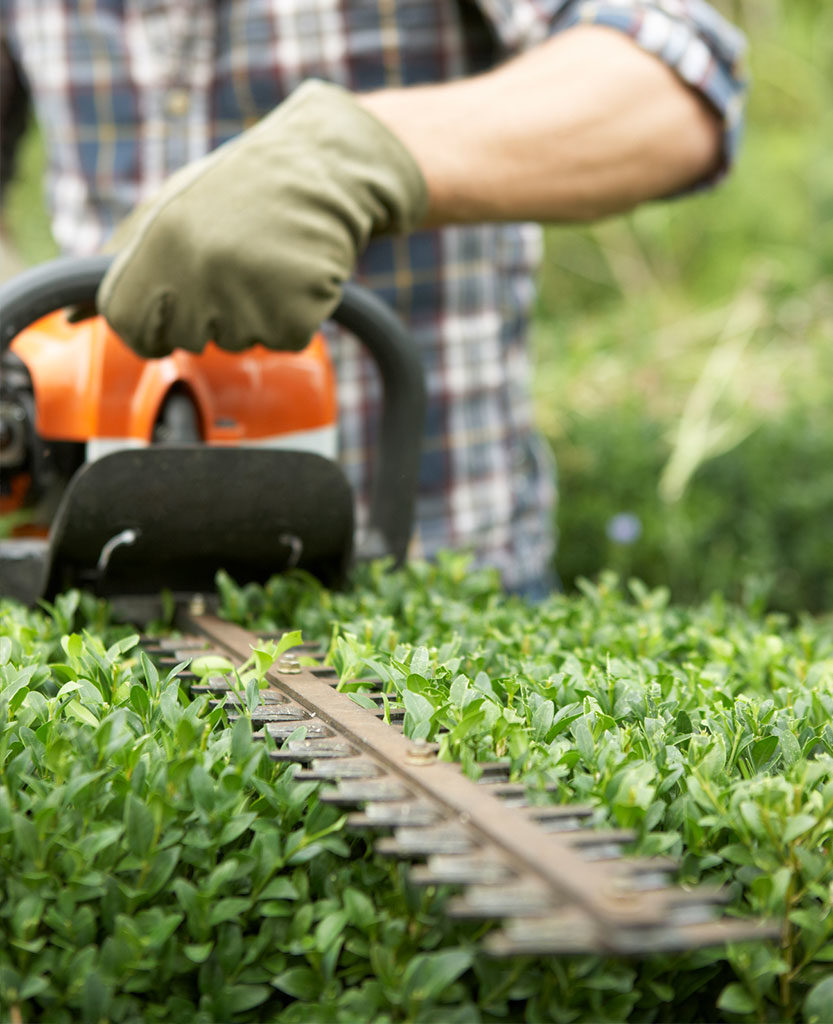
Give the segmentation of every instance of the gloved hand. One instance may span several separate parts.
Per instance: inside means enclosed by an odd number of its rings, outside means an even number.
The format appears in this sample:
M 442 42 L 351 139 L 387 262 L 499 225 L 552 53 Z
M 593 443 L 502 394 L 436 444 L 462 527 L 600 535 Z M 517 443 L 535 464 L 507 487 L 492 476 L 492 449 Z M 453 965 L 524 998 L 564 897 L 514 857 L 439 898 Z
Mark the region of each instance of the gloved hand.
M 130 218 L 117 240 L 122 246 L 98 291 L 98 308 L 123 340 L 144 357 L 163 356 L 176 347 L 200 351 L 209 339 L 232 351 L 260 343 L 277 349 L 304 348 L 316 328 L 338 305 L 343 284 L 352 272 L 357 257 L 372 236 L 413 230 L 424 214 L 428 196 L 421 172 L 407 149 L 345 90 L 320 81 L 309 81 L 250 130 L 172 176 L 150 204 Z

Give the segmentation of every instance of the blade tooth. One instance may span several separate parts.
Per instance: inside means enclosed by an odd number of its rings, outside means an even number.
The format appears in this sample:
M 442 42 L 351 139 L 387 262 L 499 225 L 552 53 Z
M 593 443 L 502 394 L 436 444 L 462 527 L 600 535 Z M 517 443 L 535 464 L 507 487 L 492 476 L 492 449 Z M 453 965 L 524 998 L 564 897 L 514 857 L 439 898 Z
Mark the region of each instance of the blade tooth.
M 531 797 L 535 797 L 549 793 L 557 793 L 560 789 L 559 783 L 548 783 L 543 787 L 537 787 L 529 786 L 522 782 L 509 781 L 503 778 L 495 778 L 482 775 L 477 781 L 481 785 L 487 786 L 493 794 L 505 799 L 523 798 L 527 800 Z
M 174 641 L 168 638 L 141 633 L 139 635 L 139 646 L 149 655 L 156 655 L 158 652 L 170 650 L 173 643 L 179 643 L 179 640 Z
M 286 722 L 269 722 L 264 725 L 266 729 L 272 737 L 278 740 L 287 740 L 297 728 L 302 727 L 306 728 L 306 738 L 313 739 L 330 737 L 335 735 L 331 729 L 322 721 L 313 717 L 310 717 L 302 720 Z M 258 736 L 258 732 L 253 735 Z
M 667 884 L 648 890 L 641 886 L 634 886 L 630 877 L 616 877 L 611 883 L 614 891 L 624 893 L 651 891 L 653 898 L 664 901 L 669 920 L 683 920 L 696 918 L 701 912 L 713 918 L 716 908 L 726 904 L 730 898 L 728 890 L 724 887 L 705 883 L 690 889 L 685 889 Z
M 296 773 L 296 780 L 317 780 L 366 779 L 377 778 L 383 774 L 382 769 L 374 762 L 368 758 L 360 756 L 327 759 L 319 758 L 313 758 L 310 769 Z
M 527 805 L 526 811 L 530 816 L 539 820 L 580 819 L 585 822 L 593 818 L 597 809 L 591 805 L 547 804 Z
M 574 831 L 564 832 L 561 840 L 577 850 L 585 861 L 604 860 L 618 860 L 622 855 L 624 845 L 632 843 L 636 840 L 637 836 L 633 830 L 617 829 L 598 830 L 581 828 Z M 546 832 L 551 831 L 555 832 L 559 831 L 557 821 L 555 827 L 550 829 L 545 821 L 539 825 Z
M 179 656 L 174 650 L 169 653 L 159 654 L 154 654 L 154 661 L 160 670 L 164 671 L 168 671 L 192 656 L 193 652 L 189 652 L 183 656 Z
M 565 842 L 580 848 L 589 847 L 611 843 L 622 845 L 634 842 L 638 837 L 636 830 L 626 829 L 589 829 L 565 838 Z
M 408 856 L 399 845 L 394 836 L 386 836 L 375 840 L 373 846 L 374 852 L 381 856 L 391 857 L 399 859 L 405 858 Z
M 377 677 L 357 677 L 345 681 L 344 686 L 353 686 L 357 685 L 375 692 L 383 690 L 385 685 L 384 681 Z
M 418 857 L 436 854 L 468 853 L 476 847 L 467 830 L 450 822 L 449 824 L 440 826 L 414 827 L 398 828 L 388 844 L 384 839 L 379 841 L 385 847 L 391 847 L 391 851 L 402 857 Z
M 177 674 L 177 681 L 189 687 L 190 692 L 193 697 L 199 696 L 201 693 L 212 692 L 201 686 L 200 682 L 201 676 L 186 668 Z
M 326 738 L 295 740 L 285 744 L 281 750 L 271 752 L 271 758 L 276 761 L 309 762 L 325 758 L 335 760 L 355 756 L 357 752 L 349 742 L 340 738 L 334 737 L 332 739 Z
M 194 695 L 205 693 L 212 694 L 217 694 L 236 693 L 235 689 L 228 681 L 225 677 L 217 675 L 204 677 L 204 682 L 191 686 L 191 693 Z
M 486 937 L 485 950 L 494 956 L 563 954 L 579 952 L 611 952 L 623 955 L 678 951 L 722 945 L 727 942 L 754 941 L 777 938 L 780 933 L 777 923 L 745 920 L 713 916 L 696 921 L 671 921 L 658 928 L 605 928 L 603 936 L 591 919 L 577 907 L 567 907 L 543 918 L 520 916 L 507 919 L 501 930 Z
M 196 637 L 164 638 L 148 638 L 140 637 L 139 646 L 149 655 L 163 658 L 174 657 L 174 664 L 197 651 L 203 652 L 209 650 L 208 642 L 204 638 Z
M 342 805 L 359 805 L 366 802 L 387 801 L 400 801 L 412 796 L 409 790 L 398 781 L 387 777 L 375 779 L 346 779 L 338 784 L 336 788 L 324 790 L 319 797 L 323 802 Z
M 603 949 L 595 922 L 579 907 L 569 906 L 544 918 L 513 917 L 505 921 L 502 928 L 486 936 L 484 942 L 484 951 L 493 956 L 564 954 L 599 952 Z
M 612 952 L 625 955 L 680 951 L 722 945 L 728 942 L 759 941 L 779 938 L 780 930 L 773 922 L 749 921 L 713 915 L 696 920 L 684 921 L 670 921 L 663 927 L 646 929 L 638 928 L 629 929 L 619 928 L 608 934 L 608 946 Z
M 441 819 L 441 815 L 431 803 L 424 801 L 404 801 L 388 803 L 369 803 L 364 812 L 349 815 L 347 821 L 348 827 L 356 829 L 370 828 L 387 829 L 405 826 L 428 826 L 436 823 Z
M 310 721 L 311 717 L 308 711 L 299 705 L 288 703 L 282 704 L 270 704 L 254 708 L 250 715 L 253 725 L 264 723 Z M 228 717 L 230 722 L 241 716 L 232 712 Z
M 668 874 L 673 874 L 679 870 L 681 863 L 678 858 L 667 856 L 644 857 L 626 856 L 619 860 L 618 869 L 620 874 L 636 875 L 646 873 L 653 873 L 658 872 Z
M 522 915 L 530 917 L 538 917 L 551 914 L 555 903 L 551 892 L 546 886 L 530 880 L 523 880 L 509 885 L 504 884 L 490 885 L 477 884 L 467 887 L 463 895 L 450 901 L 447 908 L 448 914 L 453 917 L 478 918 L 506 917 L 510 915 Z
M 562 814 L 560 807 L 556 813 L 549 813 L 550 808 L 534 806 L 535 807 L 519 807 L 526 815 L 538 824 L 542 831 L 549 833 L 564 833 L 573 832 L 584 829 L 588 829 L 589 816 L 580 814 L 576 815 Z
M 367 805 L 365 812 L 369 820 L 380 821 L 393 817 L 400 816 L 407 820 L 406 824 L 418 826 L 430 823 L 437 823 L 442 819 L 442 815 L 434 805 L 428 801 L 417 799 L 410 799 L 399 802 L 385 803 L 372 802 Z M 429 820 L 417 822 L 417 818 Z
M 274 690 L 259 690 L 259 699 L 260 703 L 257 707 L 281 705 L 289 705 L 289 701 L 286 697 Z M 211 708 L 219 706 L 230 707 L 241 707 L 245 705 L 245 696 L 241 698 L 240 694 L 230 691 L 219 699 L 213 699 L 208 703 Z
M 630 893 L 660 891 L 669 887 L 671 872 L 658 870 L 652 871 L 634 871 L 622 876 L 620 884 L 623 890 Z
M 324 665 L 312 666 L 309 669 L 310 673 L 321 681 L 332 682 L 334 685 L 338 683 L 339 679 L 337 671 L 330 666 Z
M 705 923 L 693 923 L 677 927 L 673 933 L 663 937 L 662 945 L 656 944 L 651 951 L 673 951 L 677 949 L 692 949 L 723 945 L 730 942 L 759 942 L 767 940 L 777 940 L 781 935 L 781 926 L 775 921 L 759 920 L 755 921 L 726 917 L 722 917 Z
M 487 762 L 477 762 L 476 767 L 481 772 L 477 780 L 479 784 L 487 785 L 502 782 L 508 783 L 510 778 L 511 770 L 511 761 L 507 759 L 500 759 L 502 760 Z
M 486 853 L 476 854 L 438 854 L 430 856 L 426 864 L 412 866 L 411 876 L 413 883 L 421 885 L 467 885 L 472 884 L 495 885 L 517 876 L 507 865 L 497 858 Z

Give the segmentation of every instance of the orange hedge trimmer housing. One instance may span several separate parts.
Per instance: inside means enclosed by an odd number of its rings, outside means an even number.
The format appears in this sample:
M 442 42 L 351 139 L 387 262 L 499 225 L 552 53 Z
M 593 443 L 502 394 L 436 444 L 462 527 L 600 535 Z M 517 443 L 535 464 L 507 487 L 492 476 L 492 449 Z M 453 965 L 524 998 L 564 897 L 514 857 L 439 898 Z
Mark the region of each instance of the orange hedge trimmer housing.
M 22 532 L 49 532 L 26 598 L 71 584 L 92 585 L 103 593 L 173 586 L 188 589 L 209 584 L 219 566 L 257 579 L 291 565 L 306 567 L 331 582 L 342 579 L 353 554 L 353 497 L 335 460 L 337 441 L 336 381 L 324 337 L 317 333 L 301 352 L 282 352 L 258 346 L 234 355 L 209 343 L 200 355 L 178 350 L 163 359 L 144 360 L 127 347 L 92 309 L 95 291 L 110 261 L 104 256 L 82 260 L 60 260 L 32 269 L 0 288 L 0 336 L 3 372 L 0 390 L 0 514 L 29 519 Z M 404 559 L 412 524 L 424 405 L 424 383 L 419 356 L 400 322 L 385 305 L 366 291 L 349 284 L 333 319 L 354 333 L 375 358 L 383 383 L 383 416 L 379 434 L 368 554 Z M 20 591 L 20 573 L 11 540 L 0 544 L 0 593 Z

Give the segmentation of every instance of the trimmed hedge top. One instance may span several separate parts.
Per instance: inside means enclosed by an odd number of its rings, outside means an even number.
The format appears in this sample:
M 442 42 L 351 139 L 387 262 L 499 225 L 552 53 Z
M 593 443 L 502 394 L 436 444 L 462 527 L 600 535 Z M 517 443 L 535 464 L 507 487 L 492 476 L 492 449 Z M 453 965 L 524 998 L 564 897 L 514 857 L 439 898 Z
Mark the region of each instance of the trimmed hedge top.
M 473 775 L 479 761 L 506 756 L 537 798 L 593 802 L 599 821 L 637 829 L 639 852 L 678 855 L 682 881 L 713 880 L 729 885 L 733 912 L 775 917 L 783 922 L 781 942 L 628 962 L 597 957 L 489 962 L 476 949 L 484 927 L 450 923 L 442 915 L 444 892 L 411 890 L 398 867 L 371 855 L 362 839 L 342 833 L 342 818 L 252 741 L 247 717 L 227 729 L 223 712 L 188 697 L 136 650 L 136 636 L 110 622 L 108 606 L 73 592 L 38 613 L 0 603 L 0 886 L 0 1014 L 18 1020 L 648 1021 L 713 1019 L 822 1021 L 833 1003 L 831 893 L 833 885 L 833 636 L 827 622 L 759 616 L 716 599 L 696 610 L 670 607 L 665 592 L 604 578 L 577 597 L 554 596 L 536 607 L 500 594 L 495 575 L 471 571 L 465 559 L 450 555 L 434 567 L 417 563 L 396 574 L 377 564 L 364 570 L 351 593 L 332 593 L 303 577 L 280 577 L 259 589 L 217 579 L 226 615 L 258 630 L 300 626 L 306 640 L 324 638 L 344 679 L 373 671 L 404 701 L 409 734 L 440 738 L 444 755 L 460 759 Z

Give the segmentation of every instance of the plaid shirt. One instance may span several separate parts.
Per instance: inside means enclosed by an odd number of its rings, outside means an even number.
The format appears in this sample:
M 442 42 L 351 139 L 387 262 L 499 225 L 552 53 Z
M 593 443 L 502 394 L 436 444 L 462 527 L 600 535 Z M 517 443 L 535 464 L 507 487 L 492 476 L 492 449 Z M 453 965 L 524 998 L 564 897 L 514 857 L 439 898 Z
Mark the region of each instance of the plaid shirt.
M 738 68 L 744 45 L 741 35 L 702 0 L 101 0 L 0 0 L 1 31 L 26 74 L 49 154 L 48 191 L 56 239 L 64 251 L 81 254 L 95 250 L 126 211 L 153 192 L 170 173 L 254 123 L 308 76 L 324 78 L 356 91 L 447 80 L 482 70 L 580 22 L 613 26 L 662 59 L 711 102 L 724 117 L 727 159 L 733 154 L 741 118 L 743 84 Z M 552 559 L 555 480 L 550 454 L 533 429 L 527 331 L 534 299 L 534 275 L 541 253 L 540 230 L 533 225 L 459 226 L 374 242 L 360 261 L 356 277 L 379 292 L 405 318 L 423 355 L 429 396 L 414 554 L 429 556 L 443 547 L 474 549 L 480 562 L 499 566 L 508 585 L 523 588 L 541 579 Z M 378 413 L 375 375 L 353 343 L 338 340 L 333 347 L 339 384 L 342 460 L 359 496 L 359 522 L 365 521 L 368 458 Z

